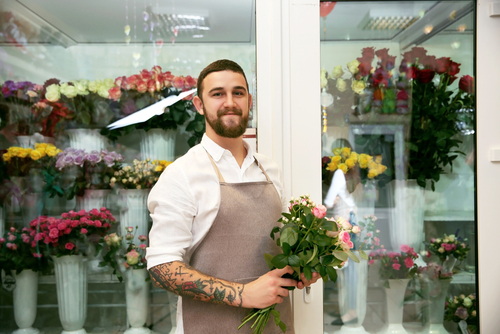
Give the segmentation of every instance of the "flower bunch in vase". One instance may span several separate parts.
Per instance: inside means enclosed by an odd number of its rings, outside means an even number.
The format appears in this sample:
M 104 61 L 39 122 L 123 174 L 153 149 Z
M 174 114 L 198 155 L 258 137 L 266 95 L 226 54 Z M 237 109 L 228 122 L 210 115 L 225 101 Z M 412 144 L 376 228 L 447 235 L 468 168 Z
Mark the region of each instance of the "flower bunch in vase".
M 303 195 L 298 198 L 291 198 L 289 208 L 289 213 L 282 213 L 282 217 L 278 220 L 279 226 L 274 227 L 270 233 L 273 240 L 278 233 L 277 243 L 283 253 L 275 255 L 265 254 L 265 260 L 271 270 L 278 268 L 283 268 L 289 265 L 295 270 L 291 277 L 299 282 L 302 272 L 309 281 L 314 272 L 319 273 L 325 282 L 329 279 L 333 281 L 337 279 L 336 268 L 342 268 L 349 258 L 356 262 L 360 260 L 350 251 L 354 247 L 350 233 L 359 233 L 359 226 L 351 226 L 345 219 L 331 220 L 326 218 L 326 207 L 322 205 L 316 205 L 307 195 Z M 242 321 L 240 328 L 250 321 L 254 320 L 253 333 L 262 333 L 272 313 L 276 324 L 282 331 L 286 332 L 286 326 L 280 319 L 280 314 L 275 308 L 276 304 L 263 309 L 254 309 Z
M 150 189 L 157 182 L 160 175 L 166 166 L 167 166 L 171 163 L 163 160 L 156 160 L 152 161 L 148 159 L 140 161 L 136 159 L 133 162 L 132 166 L 125 166 L 119 170 L 115 171 L 114 175 L 110 180 L 110 184 L 111 188 L 134 189 Z
M 366 248 L 374 251 L 383 247 L 378 236 L 381 231 L 375 227 L 375 222 L 378 218 L 372 214 L 363 216 L 363 219 L 358 222 L 361 232 L 357 234 L 356 243 L 361 244 L 357 247 L 360 251 L 360 256 L 365 259 L 368 259 L 368 255 L 367 257 L 362 248 Z
M 463 239 L 453 234 L 448 235 L 444 234 L 443 238 L 431 238 L 429 242 L 423 242 L 427 247 L 430 254 L 437 256 L 441 262 L 444 262 L 451 257 L 455 258 L 456 260 L 461 261 L 465 260 L 467 254 L 470 249 L 466 243 L 467 239 Z
M 5 126 L 14 134 L 18 136 L 30 136 L 38 133 L 45 136 L 54 136 L 47 129 L 47 123 L 54 118 L 49 116 L 51 116 L 53 109 L 43 98 L 45 90 L 43 86 L 29 82 L 14 82 L 9 80 L 4 83 L 1 88 L 3 98 L 0 98 L 0 103 L 5 105 L 8 109 Z
M 138 240 L 143 243 L 137 246 L 134 242 L 134 228 L 129 225 L 126 229 L 127 234 L 124 236 L 119 236 L 115 233 L 108 234 L 104 238 L 106 246 L 106 255 L 104 255 L 103 260 L 100 264 L 100 266 L 110 265 L 113 269 L 113 275 L 114 273 L 121 283 L 123 279 L 123 273 L 128 269 L 146 269 L 146 263 L 145 252 L 146 248 L 147 236 L 143 235 L 138 236 Z
M 463 294 L 452 298 L 448 298 L 445 305 L 445 320 L 450 321 L 457 323 L 464 321 L 466 322 L 469 333 L 473 334 L 477 333 L 478 319 L 477 302 L 476 295 L 477 294 L 473 293 L 467 296 Z
M 82 196 L 86 189 L 96 190 L 99 189 L 110 189 L 110 182 L 116 171 L 120 170 L 122 166 L 121 163 L 125 160 L 122 155 L 113 151 L 109 152 L 102 148 L 100 152 L 94 150 L 89 153 L 81 149 L 67 148 L 57 156 L 56 168 L 64 172 L 76 168 L 76 172 L 75 179 L 68 191 L 67 198 L 70 199 L 75 196 Z
M 13 271 L 18 274 L 25 270 L 31 270 L 35 272 L 45 272 L 49 267 L 48 262 L 48 258 L 44 256 L 34 239 L 35 235 L 30 231 L 28 227 L 25 227 L 20 231 L 12 226 L 9 231 L 5 232 L 4 236 L 0 238 L 0 267 L 9 274 Z
M 88 245 L 93 245 L 98 253 L 102 247 L 104 242 L 104 237 L 115 222 L 115 219 L 108 209 L 104 208 L 94 209 L 89 211 L 81 210 L 77 212 L 72 210 L 62 214 L 60 218 L 41 216 L 33 220 L 30 224 L 30 235 L 32 234 L 37 245 L 45 250 L 50 255 L 58 257 L 69 255 L 86 255 Z
M 112 120 L 115 115 L 110 105 L 112 100 L 108 99 L 109 95 L 108 91 L 114 84 L 112 79 L 90 81 L 85 79 L 68 82 L 61 82 L 57 79 L 50 79 L 45 82 L 45 99 L 52 103 L 62 103 L 72 112 L 66 117 L 72 119 L 66 127 L 75 128 L 102 128 Z
M 167 97 L 195 88 L 198 80 L 189 76 L 175 76 L 169 71 L 163 72 L 160 66 L 155 66 L 150 70 L 143 69 L 140 73 L 129 76 L 121 76 L 116 78 L 113 87 L 109 89 L 109 96 L 118 103 L 120 111 L 119 119 L 125 117 L 158 102 Z M 189 118 L 196 114 L 193 110 L 192 99 L 193 94 L 168 107 L 163 114 L 153 116 L 147 121 L 112 130 L 104 129 L 100 133 L 114 140 L 136 129 L 141 129 L 147 132 L 151 129 L 176 130 L 179 125 L 183 125 Z M 191 121 L 186 130 L 193 132 L 193 137 L 188 141 L 192 147 L 199 138 L 200 133 L 204 132 L 204 118 L 197 117 Z
M 402 245 L 400 248 L 400 252 L 387 251 L 385 248 L 381 248 L 372 252 L 369 254 L 370 264 L 379 259 L 381 264 L 379 274 L 381 279 L 385 281 L 384 286 L 389 287 L 387 280 L 394 279 L 408 279 L 413 277 L 417 273 L 418 267 L 415 262 L 419 255 L 412 248 L 407 245 Z

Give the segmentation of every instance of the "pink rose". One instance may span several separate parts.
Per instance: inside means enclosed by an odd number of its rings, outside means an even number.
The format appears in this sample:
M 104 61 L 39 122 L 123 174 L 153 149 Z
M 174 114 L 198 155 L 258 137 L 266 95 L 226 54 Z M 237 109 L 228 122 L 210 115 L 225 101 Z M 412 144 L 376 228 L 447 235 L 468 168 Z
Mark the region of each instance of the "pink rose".
M 398 270 L 399 270 L 401 265 L 397 263 L 395 263 L 392 265 L 393 269 Z
M 320 218 L 320 219 L 325 217 L 326 215 L 327 208 L 323 205 L 319 205 L 314 208 L 313 208 L 312 212 L 315 217 Z
M 375 262 L 374 259 L 370 259 L 372 260 L 369 260 L 368 264 L 369 262 L 369 265 L 375 264 L 373 263 Z
M 141 244 L 139 247 L 140 249 L 145 250 L 147 246 L 145 244 Z
M 8 237 L 8 240 L 11 241 L 15 241 L 16 240 L 16 236 L 12 234 L 11 233 Z
M 331 231 L 327 230 L 325 234 L 329 237 L 334 238 L 338 236 L 339 232 L 337 231 Z
M 32 253 L 33 257 L 38 258 L 42 258 L 42 254 L 40 253 Z
M 360 230 L 359 226 L 353 226 L 352 230 L 353 231 L 351 232 L 356 234 L 360 232 Z
M 139 258 L 140 254 L 136 251 L 134 250 L 132 250 L 126 254 L 127 262 L 128 264 L 132 266 L 138 263 L 139 262 Z
M 66 242 L 65 248 L 68 250 L 73 250 L 73 249 L 75 246 L 73 243 L 69 242 L 67 244 Z
M 49 237 L 52 238 L 58 238 L 59 234 L 59 230 L 57 229 L 51 229 L 49 233 Z
M 7 243 L 6 246 L 7 248 L 13 250 L 15 250 L 19 247 L 15 244 L 11 243 Z
M 116 101 L 121 97 L 121 89 L 118 87 L 113 87 L 108 90 L 109 95 L 109 98 Z
M 88 230 L 84 228 L 82 228 L 81 231 L 82 234 L 87 234 L 88 232 Z
M 374 245 L 379 246 L 380 244 L 380 239 L 378 237 L 374 237 L 373 240 Z
M 147 236 L 143 235 L 139 235 L 138 239 L 141 241 L 146 241 L 147 240 Z
M 407 257 L 404 261 L 407 268 L 409 268 L 413 267 L 414 263 L 413 259 L 409 257 Z
M 184 87 L 184 78 L 180 76 L 177 76 L 173 78 L 172 82 L 172 86 L 175 88 L 179 89 L 183 89 Z
M 410 247 L 407 245 L 401 245 L 400 250 L 403 252 L 408 253 L 410 251 Z
M 148 89 L 147 84 L 146 82 L 141 80 L 142 81 L 137 82 L 137 91 L 141 93 L 145 93 L 147 90 Z
M 96 220 L 95 222 L 95 226 L 99 228 L 103 225 L 102 224 L 100 221 Z
M 342 231 L 341 233 L 340 231 L 339 237 L 341 241 L 342 242 L 347 244 L 350 240 L 350 236 L 348 232 Z

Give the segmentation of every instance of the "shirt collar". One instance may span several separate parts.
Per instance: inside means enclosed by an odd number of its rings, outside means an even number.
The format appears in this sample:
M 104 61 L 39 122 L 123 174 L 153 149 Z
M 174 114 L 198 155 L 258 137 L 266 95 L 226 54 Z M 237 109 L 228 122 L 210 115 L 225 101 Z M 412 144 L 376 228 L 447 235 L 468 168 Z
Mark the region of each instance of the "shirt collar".
M 229 151 L 223 148 L 217 144 L 204 133 L 202 139 L 201 144 L 207 151 L 210 155 L 214 161 L 218 162 L 226 151 L 232 155 Z M 250 146 L 243 139 L 243 145 L 247 150 L 247 154 L 245 158 L 245 161 L 249 160 L 249 162 L 253 162 L 254 160 L 253 152 Z

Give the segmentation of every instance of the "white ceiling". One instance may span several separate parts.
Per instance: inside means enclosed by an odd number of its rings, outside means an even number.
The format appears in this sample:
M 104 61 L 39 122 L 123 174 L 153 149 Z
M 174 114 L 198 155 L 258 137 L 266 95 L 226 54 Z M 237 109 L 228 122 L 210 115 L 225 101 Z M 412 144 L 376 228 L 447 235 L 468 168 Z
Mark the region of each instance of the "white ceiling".
M 67 47 L 78 44 L 125 43 L 126 39 L 124 28 L 128 23 L 130 27 L 130 43 L 151 43 L 161 38 L 166 43 L 170 43 L 173 36 L 172 26 L 185 23 L 162 21 L 169 15 L 190 15 L 201 16 L 205 18 L 202 28 L 206 26 L 209 30 L 192 29 L 184 31 L 180 30 L 175 38 L 175 43 L 255 43 L 255 0 L 63 0 L 0 0 L 0 10 L 4 12 L 11 11 L 16 19 L 14 26 L 3 21 L 0 36 L 0 44 L 11 44 L 17 42 L 28 44 L 33 43 L 58 44 Z M 338 2 L 330 14 L 320 21 L 321 41 L 359 40 L 390 40 L 409 45 L 424 41 L 440 30 L 457 33 L 456 27 L 466 21 L 468 33 L 472 31 L 474 25 L 472 15 L 469 15 L 472 1 L 372 1 L 366 2 L 348 1 Z M 419 16 L 418 20 L 406 30 L 363 30 L 363 25 L 369 16 Z M 430 35 L 423 34 L 423 29 L 430 21 L 436 29 Z M 148 25 L 146 32 L 143 25 L 152 21 L 154 25 L 153 32 Z M 149 20 L 144 22 L 143 12 L 148 12 Z M 454 10 L 458 14 L 455 19 L 449 19 Z M 12 36 L 17 37 L 13 43 Z

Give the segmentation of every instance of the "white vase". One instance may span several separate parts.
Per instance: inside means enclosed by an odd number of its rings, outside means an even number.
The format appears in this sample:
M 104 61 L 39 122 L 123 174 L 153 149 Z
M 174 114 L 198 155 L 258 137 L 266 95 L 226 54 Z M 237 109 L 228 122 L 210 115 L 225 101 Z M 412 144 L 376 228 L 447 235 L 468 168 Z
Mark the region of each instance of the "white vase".
M 368 262 L 361 259 L 359 264 L 352 261 L 345 267 L 337 271 L 338 276 L 337 281 L 339 296 L 339 306 L 341 318 L 344 324 L 335 334 L 369 334 L 362 325 L 366 315 L 367 288 L 368 286 Z M 359 258 L 359 252 L 354 250 L 355 255 Z
M 83 326 L 85 322 L 87 313 L 87 268 L 86 259 L 81 255 L 67 255 L 59 257 L 52 256 L 54 262 L 57 294 L 59 315 L 63 330 L 61 334 L 87 334 Z
M 148 317 L 149 299 L 149 284 L 145 281 L 148 276 L 147 270 L 145 269 L 137 269 L 127 270 L 125 274 L 125 285 L 126 299 L 127 317 L 130 328 L 125 331 L 126 334 L 146 334 L 152 332 L 146 327 L 144 327 Z
M 175 141 L 177 130 L 150 129 L 149 131 L 145 132 L 144 130 L 140 131 L 141 139 L 140 146 L 140 150 L 142 159 L 150 158 L 152 160 L 159 160 L 174 161 L 175 157 Z
M 449 286 L 452 280 L 453 279 L 439 279 L 437 283 L 441 286 L 437 294 L 428 294 L 429 302 L 429 306 L 428 310 L 429 314 L 429 329 L 424 332 L 434 334 L 450 334 L 445 328 L 443 324 L 444 321 L 445 305 L 446 298 Z M 427 294 L 429 291 L 427 289 Z
M 390 193 L 391 200 L 394 204 L 394 208 L 392 208 L 389 223 L 390 237 L 392 248 L 396 251 L 400 251 L 401 245 L 407 245 L 413 248 L 418 253 L 424 240 L 424 214 L 425 190 L 417 184 L 416 180 L 393 180 Z
M 102 207 L 107 207 L 106 203 L 108 194 L 110 193 L 110 189 L 86 189 L 83 196 L 76 196 L 76 211 L 84 210 L 89 211 L 95 208 L 98 210 Z
M 16 136 L 17 141 L 19 146 L 25 148 L 34 148 L 35 144 L 38 143 L 47 143 L 54 144 L 55 141 L 53 137 L 47 137 L 42 135 L 38 133 L 37 133 L 33 135 L 26 135 Z
M 454 267 L 458 259 L 453 256 L 447 256 L 445 260 L 442 263 L 443 272 L 448 273 L 454 272 L 453 271 Z
M 410 334 L 404 328 L 402 324 L 403 320 L 403 303 L 406 289 L 409 279 L 390 279 L 388 280 L 390 288 L 383 287 L 386 293 L 387 325 L 377 334 Z
M 134 244 L 139 245 L 143 243 L 137 238 L 141 235 L 148 235 L 149 230 L 148 221 L 148 216 L 149 212 L 147 206 L 147 199 L 150 189 L 121 189 L 120 193 L 124 207 L 120 211 L 120 228 L 123 237 L 127 234 L 126 227 L 133 227 L 134 229 Z M 137 231 L 135 228 L 137 226 Z
M 109 140 L 105 137 L 100 134 L 100 129 L 86 129 L 83 128 L 79 129 L 71 129 L 65 130 L 69 137 L 70 147 L 77 149 L 81 149 L 90 152 L 94 150 L 100 152 L 101 149 L 104 149 L 109 146 Z
M 16 274 L 14 270 L 12 273 L 16 282 L 16 286 L 13 292 L 14 315 L 15 321 L 19 329 L 15 330 L 12 334 L 36 334 L 40 333 L 38 329 L 32 327 L 36 317 L 37 311 L 38 278 L 38 273 L 31 270 L 25 269 L 20 274 Z

